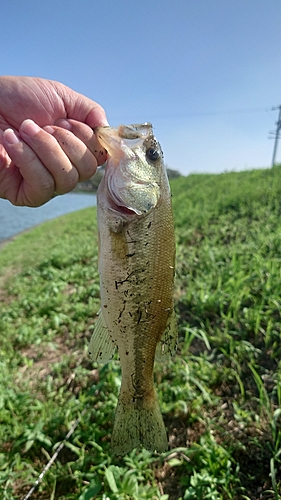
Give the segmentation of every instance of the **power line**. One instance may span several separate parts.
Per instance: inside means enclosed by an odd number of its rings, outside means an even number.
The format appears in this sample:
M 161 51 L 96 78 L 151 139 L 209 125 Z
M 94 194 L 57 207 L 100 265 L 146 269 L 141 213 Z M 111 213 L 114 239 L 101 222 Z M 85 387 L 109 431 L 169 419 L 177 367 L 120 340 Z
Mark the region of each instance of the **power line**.
M 202 111 L 181 111 L 161 114 L 146 113 L 147 116 L 149 114 L 149 119 L 152 121 L 157 119 L 160 120 L 166 120 L 182 118 L 205 117 L 219 116 L 220 115 L 247 114 L 265 112 L 269 112 L 276 108 L 261 108 L 241 108 L 220 110 Z M 120 117 L 118 118 L 116 114 L 110 117 L 110 121 L 116 122 L 120 121 Z M 132 118 L 131 116 L 123 116 L 121 120 L 126 121 L 126 118 L 129 122 Z M 140 116 L 140 113 L 134 112 L 134 116 Z
M 279 114 L 278 119 L 276 123 L 276 130 L 275 132 L 271 132 L 269 133 L 274 134 L 274 140 L 275 138 L 274 144 L 272 160 L 272 162 L 271 166 L 273 167 L 275 163 L 276 156 L 278 143 L 278 140 L 280 136 L 279 131 L 280 133 L 281 127 L 281 105 L 277 106 L 279 107 L 273 107 L 272 110 L 278 110 L 279 108 Z

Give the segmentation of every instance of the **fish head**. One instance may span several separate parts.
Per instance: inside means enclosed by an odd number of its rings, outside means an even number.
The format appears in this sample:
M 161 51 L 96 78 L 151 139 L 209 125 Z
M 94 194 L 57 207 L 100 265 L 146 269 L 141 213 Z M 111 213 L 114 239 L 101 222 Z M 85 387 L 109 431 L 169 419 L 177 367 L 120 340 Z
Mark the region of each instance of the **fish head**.
M 109 127 L 100 127 L 95 130 L 97 136 L 100 143 L 108 152 L 108 158 L 102 183 L 99 189 L 105 191 L 107 199 L 111 209 L 124 215 L 145 215 L 158 205 L 161 200 L 161 196 L 164 188 L 169 190 L 169 186 L 165 169 L 162 150 L 160 144 L 154 136 L 152 126 L 150 123 L 135 125 L 121 125 L 117 128 Z

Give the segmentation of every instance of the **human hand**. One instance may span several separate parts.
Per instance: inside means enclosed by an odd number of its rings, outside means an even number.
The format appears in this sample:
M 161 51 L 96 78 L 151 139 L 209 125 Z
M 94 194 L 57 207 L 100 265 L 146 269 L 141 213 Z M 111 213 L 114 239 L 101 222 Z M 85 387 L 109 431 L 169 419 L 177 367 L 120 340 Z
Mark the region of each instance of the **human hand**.
M 63 194 L 72 190 L 78 182 L 89 179 L 95 172 L 98 165 L 102 165 L 106 159 L 106 151 L 100 146 L 92 129 L 97 126 L 102 126 L 107 124 L 105 112 L 97 103 L 58 82 L 30 77 L 0 77 L 0 197 L 7 199 L 15 205 L 22 205 L 35 207 L 45 203 L 53 197 L 54 193 Z

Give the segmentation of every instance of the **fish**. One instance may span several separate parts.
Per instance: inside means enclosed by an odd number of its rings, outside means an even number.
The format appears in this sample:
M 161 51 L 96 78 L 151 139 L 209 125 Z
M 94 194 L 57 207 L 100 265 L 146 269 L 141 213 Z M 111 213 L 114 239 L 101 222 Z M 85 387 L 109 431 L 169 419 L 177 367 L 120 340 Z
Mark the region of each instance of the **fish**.
M 111 448 L 114 455 L 122 456 L 141 446 L 153 452 L 162 453 L 168 449 L 167 435 L 156 392 L 153 373 L 155 359 L 165 360 L 175 351 L 177 343 L 177 323 L 173 300 L 175 265 L 175 240 L 170 188 L 160 144 L 155 137 L 150 123 L 114 127 L 100 127 L 95 130 L 99 142 L 107 151 L 108 157 L 103 178 L 97 191 L 97 211 L 99 242 L 99 269 L 101 306 L 89 347 L 90 355 L 93 361 L 108 363 L 118 348 L 121 367 L 122 379 L 111 439 Z

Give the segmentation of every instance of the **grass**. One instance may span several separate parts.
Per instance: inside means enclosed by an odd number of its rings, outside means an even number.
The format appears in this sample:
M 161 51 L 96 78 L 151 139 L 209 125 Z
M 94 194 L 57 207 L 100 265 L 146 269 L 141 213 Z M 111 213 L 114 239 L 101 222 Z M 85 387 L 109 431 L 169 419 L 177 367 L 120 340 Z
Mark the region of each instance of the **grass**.
M 0 254 L 0 366 L 0 498 L 4 500 L 23 499 L 78 417 L 79 423 L 31 498 L 46 500 L 134 499 L 191 500 L 276 500 L 281 498 L 281 325 L 280 312 L 281 290 L 281 168 L 215 175 L 192 175 L 172 180 L 177 246 L 177 265 L 175 293 L 180 339 L 177 353 L 167 364 L 155 366 L 155 377 L 165 422 L 169 433 L 170 450 L 161 456 L 137 449 L 120 461 L 111 456 L 109 447 L 113 416 L 120 385 L 120 366 L 116 360 L 105 366 L 91 365 L 86 349 L 99 307 L 99 286 L 97 267 L 97 231 L 94 209 L 87 209 L 44 224 L 20 236 L 3 247 Z

